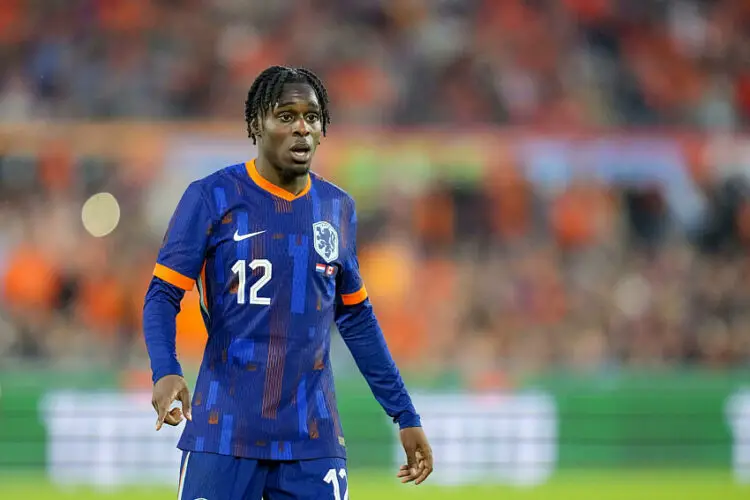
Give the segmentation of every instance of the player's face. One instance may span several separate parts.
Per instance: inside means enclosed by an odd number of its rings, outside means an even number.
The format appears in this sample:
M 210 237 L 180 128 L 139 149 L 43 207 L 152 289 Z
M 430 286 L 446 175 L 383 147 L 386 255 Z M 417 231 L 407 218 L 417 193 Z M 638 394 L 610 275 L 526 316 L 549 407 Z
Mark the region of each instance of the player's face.
M 276 106 L 264 118 L 258 145 L 265 157 L 284 174 L 292 176 L 300 176 L 308 172 L 321 135 L 321 110 L 315 91 L 307 84 L 285 84 Z

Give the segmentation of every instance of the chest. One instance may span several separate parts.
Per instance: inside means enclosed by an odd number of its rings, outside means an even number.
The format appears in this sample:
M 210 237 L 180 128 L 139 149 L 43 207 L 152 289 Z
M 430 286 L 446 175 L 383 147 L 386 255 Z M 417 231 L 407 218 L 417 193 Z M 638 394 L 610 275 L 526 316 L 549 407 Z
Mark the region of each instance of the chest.
M 283 267 L 303 266 L 314 271 L 319 263 L 327 267 L 336 265 L 345 259 L 348 251 L 345 239 L 346 231 L 336 199 L 323 203 L 310 203 L 303 200 L 292 202 L 281 200 L 260 200 L 250 199 L 238 201 L 221 211 L 211 230 L 209 254 L 222 262 L 266 260 Z

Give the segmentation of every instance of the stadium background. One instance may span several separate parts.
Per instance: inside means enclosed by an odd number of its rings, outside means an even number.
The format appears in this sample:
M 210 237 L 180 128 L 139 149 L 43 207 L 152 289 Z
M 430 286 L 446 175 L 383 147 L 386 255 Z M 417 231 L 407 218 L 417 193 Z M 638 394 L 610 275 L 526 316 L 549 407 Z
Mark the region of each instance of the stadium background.
M 140 330 L 140 312 L 155 253 L 177 199 L 189 180 L 254 154 L 244 132 L 243 101 L 253 77 L 268 64 L 304 65 L 318 72 L 329 87 L 334 122 L 316 160 L 316 170 L 354 194 L 360 210 L 360 248 L 363 273 L 392 350 L 419 404 L 438 462 L 429 486 L 400 487 L 393 476 L 398 449 L 393 432 L 340 343 L 334 345 L 339 396 L 349 449 L 353 498 L 466 498 L 585 499 L 742 498 L 750 494 L 750 260 L 750 178 L 750 11 L 743 0 L 392 0 L 328 0 L 249 2 L 238 0 L 3 0 L 0 10 L 0 498 L 166 498 L 175 492 L 175 429 L 154 434 L 147 360 Z M 193 378 L 204 339 L 195 293 L 186 296 L 177 340 L 182 361 Z M 82 216 L 84 202 L 100 191 L 114 194 L 120 210 L 104 205 Z M 120 222 L 112 233 L 96 239 L 83 228 L 85 223 Z

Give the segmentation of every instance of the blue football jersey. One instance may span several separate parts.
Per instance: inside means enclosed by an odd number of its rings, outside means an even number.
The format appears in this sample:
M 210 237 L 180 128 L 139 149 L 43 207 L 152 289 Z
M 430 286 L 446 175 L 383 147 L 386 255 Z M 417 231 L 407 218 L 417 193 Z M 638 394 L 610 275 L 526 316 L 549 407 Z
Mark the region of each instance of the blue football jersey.
M 193 419 L 187 424 L 178 446 L 185 451 L 212 452 L 249 458 L 284 460 L 345 456 L 345 442 L 338 415 L 329 357 L 330 331 L 337 305 L 356 305 L 366 300 L 367 294 L 360 275 L 356 253 L 356 214 L 353 199 L 342 190 L 312 173 L 304 190 L 295 196 L 259 176 L 253 161 L 228 167 L 189 185 L 175 210 L 157 258 L 154 276 L 187 291 L 198 285 L 202 314 L 208 330 L 207 344 L 193 396 Z

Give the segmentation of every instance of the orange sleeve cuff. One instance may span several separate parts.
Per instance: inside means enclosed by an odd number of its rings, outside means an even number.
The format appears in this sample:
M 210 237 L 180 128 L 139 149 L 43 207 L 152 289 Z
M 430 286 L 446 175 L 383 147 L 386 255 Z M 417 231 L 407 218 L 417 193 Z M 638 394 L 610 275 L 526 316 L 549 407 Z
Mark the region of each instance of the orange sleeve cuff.
M 154 268 L 153 275 L 173 285 L 186 291 L 191 291 L 194 285 L 194 280 L 161 264 L 157 263 Z
M 362 302 L 367 299 L 368 295 L 364 285 L 360 289 L 354 293 L 346 294 L 342 294 L 341 297 L 343 304 L 349 306 L 358 304 Z

